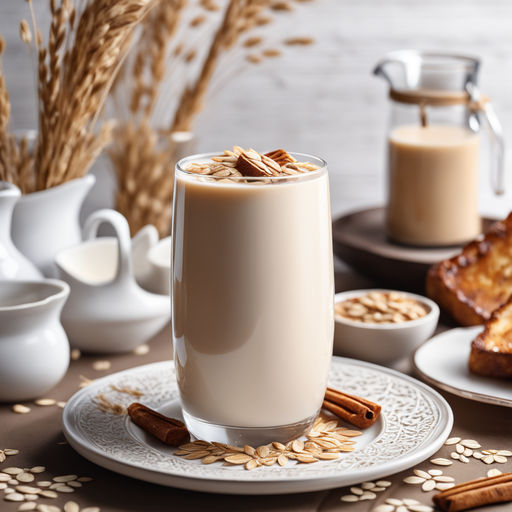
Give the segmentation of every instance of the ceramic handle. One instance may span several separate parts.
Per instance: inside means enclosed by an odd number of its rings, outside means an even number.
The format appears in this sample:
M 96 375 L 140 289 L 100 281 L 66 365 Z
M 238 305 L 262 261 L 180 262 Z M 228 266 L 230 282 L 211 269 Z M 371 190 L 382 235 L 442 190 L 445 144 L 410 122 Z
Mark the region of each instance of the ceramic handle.
M 114 281 L 118 282 L 133 279 L 131 256 L 131 243 L 129 226 L 124 216 L 115 210 L 103 209 L 95 212 L 88 217 L 84 225 L 82 235 L 84 240 L 88 240 L 96 237 L 99 226 L 103 223 L 108 223 L 114 228 L 115 234 L 118 241 L 118 267 L 116 276 Z

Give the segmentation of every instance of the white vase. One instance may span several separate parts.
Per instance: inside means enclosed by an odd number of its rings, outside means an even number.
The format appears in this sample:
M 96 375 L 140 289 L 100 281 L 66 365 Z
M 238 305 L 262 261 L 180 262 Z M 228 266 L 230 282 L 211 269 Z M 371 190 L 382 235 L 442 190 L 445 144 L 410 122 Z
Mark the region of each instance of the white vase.
M 21 401 L 33 399 L 42 395 L 57 384 L 65 374 L 69 363 L 69 344 L 59 319 L 63 305 L 69 294 L 69 286 L 60 280 L 44 279 L 39 281 L 3 281 L 0 286 L 0 401 Z
M 87 194 L 95 182 L 94 176 L 87 175 L 49 189 L 28 194 L 22 197 L 16 205 L 14 210 L 12 222 L 12 239 L 20 251 L 28 258 L 48 277 L 55 277 L 57 273 L 53 260 L 56 253 L 61 250 L 81 243 L 81 231 L 79 223 L 79 215 L 82 204 Z
M 11 225 L 13 210 L 17 201 L 20 199 L 21 195 L 19 188 L 12 184 L 7 182 L 0 182 L 0 281 L 6 280 L 19 279 L 31 280 L 36 279 L 41 279 L 42 275 L 39 271 L 14 245 L 11 239 Z

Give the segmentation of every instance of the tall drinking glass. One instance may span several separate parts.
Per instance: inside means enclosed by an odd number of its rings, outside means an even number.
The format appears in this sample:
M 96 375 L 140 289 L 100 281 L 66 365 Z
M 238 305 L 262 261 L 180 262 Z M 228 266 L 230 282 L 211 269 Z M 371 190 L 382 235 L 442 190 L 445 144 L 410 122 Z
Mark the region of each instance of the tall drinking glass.
M 325 161 L 309 155 L 294 154 L 295 159 L 316 164 L 320 169 L 308 173 L 268 178 L 226 178 L 200 175 L 187 171 L 189 163 L 206 161 L 215 154 L 203 154 L 182 159 L 176 166 L 173 221 L 172 324 L 175 364 L 185 422 L 191 433 L 200 439 L 238 444 L 258 444 L 291 439 L 303 433 L 311 424 L 320 410 L 326 386 L 332 350 L 334 289 L 328 173 Z

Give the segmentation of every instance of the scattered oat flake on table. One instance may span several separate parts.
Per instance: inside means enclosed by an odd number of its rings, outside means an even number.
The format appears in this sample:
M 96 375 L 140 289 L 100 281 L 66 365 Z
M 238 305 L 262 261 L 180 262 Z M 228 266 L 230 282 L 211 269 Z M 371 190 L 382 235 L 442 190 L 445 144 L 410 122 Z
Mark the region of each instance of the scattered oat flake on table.
M 431 462 L 431 463 L 436 465 L 447 466 L 452 465 L 453 463 L 453 462 L 445 458 L 436 458 L 429 461 Z
M 441 470 L 429 470 L 428 472 L 417 469 L 413 469 L 414 474 L 403 479 L 403 482 L 412 485 L 421 485 L 424 492 L 428 492 L 435 489 L 440 490 L 444 490 L 455 485 L 453 482 L 455 481 L 453 477 L 443 475 Z
M 27 511 L 31 511 L 36 509 L 36 503 L 32 502 L 28 502 L 20 504 L 17 510 L 21 512 Z
M 39 504 L 36 509 L 37 511 L 42 512 L 61 512 L 61 510 L 59 507 L 52 505 L 43 504 Z
M 409 484 L 414 485 L 418 484 L 426 482 L 424 481 L 426 480 L 422 478 L 417 476 L 410 476 L 403 479 L 403 482 Z
M 80 509 L 78 504 L 77 503 L 72 501 L 67 501 L 69 502 L 66 502 L 63 508 L 64 512 L 79 512 Z
M 80 359 L 81 355 L 81 353 L 79 349 L 72 349 L 70 354 L 71 360 L 76 360 Z
M 502 474 L 502 472 L 500 470 L 496 469 L 490 469 L 487 473 L 487 477 L 492 477 L 497 476 Z
M 42 398 L 34 401 L 35 404 L 39 406 L 51 406 L 56 404 L 56 400 L 49 398 Z
M 512 452 L 505 450 L 499 450 L 490 449 L 486 450 L 481 450 L 481 452 L 474 452 L 473 457 L 480 460 L 484 463 L 489 465 L 495 463 L 504 464 L 508 462 L 507 456 L 511 456 Z
M 382 504 L 377 506 L 372 509 L 372 512 L 394 512 L 395 508 L 393 505 L 386 504 Z
M 34 476 L 32 473 L 28 472 L 22 472 L 16 476 L 16 479 L 20 482 L 26 483 L 31 482 L 33 481 L 35 477 Z
M 31 409 L 28 407 L 24 405 L 20 404 L 14 404 L 12 408 L 13 412 L 17 413 L 18 414 L 24 414 L 29 413 Z
M 461 438 L 459 437 L 454 437 L 447 439 L 444 444 L 447 445 L 447 446 L 456 444 L 460 442 L 461 440 Z
M 57 498 L 58 496 L 57 492 L 53 491 L 54 490 L 43 489 L 40 494 L 42 496 L 48 498 Z
M 62 408 L 64 408 L 66 404 L 66 402 L 64 401 L 59 401 L 56 403 L 57 407 Z
M 346 495 L 341 497 L 341 501 L 348 502 L 357 502 L 359 501 L 359 497 L 353 494 L 349 494 L 351 495 Z
M 426 492 L 428 492 L 434 490 L 436 487 L 436 482 L 433 480 L 427 480 L 423 482 L 422 486 L 422 490 Z
M 17 502 L 24 501 L 24 497 L 23 494 L 15 492 L 12 492 L 4 495 L 4 500 L 6 501 L 10 501 Z
M 18 467 L 8 467 L 2 469 L 2 472 L 7 474 L 10 475 L 15 475 L 19 474 L 23 472 L 23 469 Z
M 466 448 L 476 449 L 481 448 L 481 446 L 476 440 L 470 439 L 465 439 L 460 441 L 460 444 Z
M 149 345 L 145 344 L 142 344 L 134 349 L 133 352 L 136 355 L 145 355 L 149 353 L 150 349 Z
M 69 482 L 70 481 L 75 480 L 79 477 L 77 475 L 73 474 L 70 474 L 66 475 L 62 475 L 54 477 L 53 480 L 54 482 L 61 483 Z
M 377 498 L 376 492 L 380 492 L 386 490 L 386 486 L 390 486 L 392 482 L 384 481 L 374 482 L 368 481 L 361 484 L 360 487 L 356 486 L 351 487 L 350 490 L 352 494 L 342 496 L 339 500 L 346 502 L 352 502 L 369 500 L 373 500 Z M 384 484 L 383 486 L 378 486 L 379 483 Z
M 71 493 L 75 492 L 75 490 L 74 488 L 64 484 L 62 484 L 55 487 L 55 490 L 60 493 Z
M 385 504 L 378 505 L 372 509 L 372 512 L 433 512 L 434 509 L 431 506 L 422 504 L 416 500 L 412 499 L 407 499 L 405 498 L 401 500 L 392 498 L 386 500 Z
M 93 369 L 97 371 L 105 371 L 110 369 L 111 367 L 111 362 L 107 360 L 98 360 L 93 363 Z
M 42 490 L 36 487 L 25 485 L 20 485 L 15 488 L 15 490 L 23 494 L 39 494 Z
M 20 451 L 16 449 L 5 448 L 3 451 L 4 454 L 8 456 L 11 456 L 16 455 L 20 453 Z

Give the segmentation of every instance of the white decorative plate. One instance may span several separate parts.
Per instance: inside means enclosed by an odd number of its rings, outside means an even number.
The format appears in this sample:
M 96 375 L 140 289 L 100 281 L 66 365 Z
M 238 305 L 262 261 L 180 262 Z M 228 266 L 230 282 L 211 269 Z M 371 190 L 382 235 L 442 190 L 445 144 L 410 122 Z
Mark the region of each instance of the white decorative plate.
M 417 349 L 413 357 L 413 364 L 420 375 L 427 381 L 449 392 L 472 400 L 499 405 L 512 408 L 512 381 L 504 379 L 482 377 L 470 373 L 468 366 L 468 360 L 470 351 L 471 341 L 482 331 L 483 327 L 477 327 L 457 328 L 446 331 L 432 338 Z
M 368 363 L 339 357 L 333 357 L 329 380 L 330 386 L 365 397 L 382 405 L 382 414 L 378 421 L 357 438 L 356 451 L 342 455 L 336 460 L 304 465 L 291 463 L 284 467 L 261 467 L 249 472 L 240 466 L 227 467 L 220 464 L 205 465 L 196 460 L 186 460 L 172 454 L 173 450 L 148 435 L 136 426 L 125 416 L 117 416 L 100 411 L 95 403 L 95 398 L 99 392 L 107 392 L 118 402 L 129 404 L 134 398 L 109 391 L 111 384 L 136 388 L 145 394 L 138 400 L 170 416 L 179 417 L 180 413 L 173 362 L 160 362 L 123 371 L 98 380 L 75 394 L 68 402 L 63 412 L 63 430 L 70 444 L 82 455 L 96 464 L 128 476 L 164 485 L 206 492 L 242 494 L 276 494 L 314 491 L 349 485 L 368 480 L 373 480 L 404 470 L 426 459 L 439 449 L 452 429 L 453 417 L 450 407 L 439 394 L 419 381 L 397 372 Z

